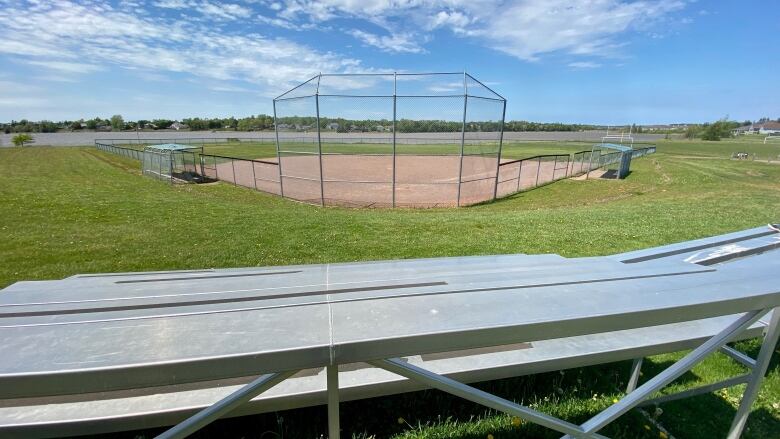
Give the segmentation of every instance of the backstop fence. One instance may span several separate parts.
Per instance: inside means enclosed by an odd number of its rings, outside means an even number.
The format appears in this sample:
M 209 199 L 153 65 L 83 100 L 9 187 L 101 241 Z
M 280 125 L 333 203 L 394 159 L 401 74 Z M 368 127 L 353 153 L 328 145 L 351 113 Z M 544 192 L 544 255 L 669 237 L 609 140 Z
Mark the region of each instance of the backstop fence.
M 331 174 L 324 174 L 321 193 L 318 178 L 319 165 L 316 161 L 310 168 L 312 177 L 308 179 L 313 187 L 308 190 L 309 202 L 320 204 L 322 199 L 316 197 L 331 193 L 324 189 L 340 184 L 364 190 L 371 185 L 387 185 L 391 188 L 384 191 L 385 198 L 377 201 L 368 198 L 377 194 L 376 190 L 355 195 L 352 203 L 326 198 L 324 203 L 360 207 L 379 207 L 392 205 L 391 190 L 396 193 L 397 206 L 410 205 L 408 196 L 401 192 L 407 190 L 439 190 L 437 197 L 449 190 L 450 200 L 457 200 L 457 188 L 460 182 L 432 179 L 426 182 L 415 181 L 414 174 L 408 175 L 409 169 L 418 165 L 413 160 L 419 161 L 425 166 L 443 165 L 443 169 L 428 172 L 432 175 L 454 169 L 459 163 L 447 163 L 448 155 L 434 155 L 428 156 L 416 154 L 396 155 L 396 163 L 408 161 L 406 170 L 400 168 L 394 177 L 392 163 L 386 155 L 362 153 L 350 158 L 340 172 L 348 172 L 354 177 L 345 181 L 331 178 Z M 512 160 L 503 159 L 498 166 L 495 182 L 495 197 L 502 197 L 536 188 L 566 178 L 577 177 L 596 170 L 609 167 L 620 160 L 619 153 L 603 154 L 599 148 L 567 154 L 548 154 Z M 195 151 L 171 165 L 188 172 L 193 172 L 208 180 L 220 180 L 234 185 L 292 198 L 297 198 L 283 191 L 282 174 L 277 157 L 254 159 Z M 351 137 L 332 137 L 322 140 L 327 149 L 384 147 L 387 137 Z M 445 139 L 397 136 L 395 146 L 397 151 L 413 151 L 422 144 L 424 149 L 438 141 L 441 149 L 453 148 Z M 95 141 L 97 149 L 142 161 L 144 150 L 132 148 L 146 147 L 150 143 L 148 139 L 129 148 L 110 144 L 110 140 Z M 197 146 L 218 148 L 222 145 L 230 144 L 233 140 L 209 138 Z M 630 153 L 635 159 L 655 152 L 655 145 L 637 147 Z M 332 157 L 344 159 L 346 155 L 333 152 L 322 157 L 329 166 L 323 168 L 330 172 L 336 164 L 327 162 Z M 292 137 L 298 144 L 319 145 L 316 138 L 303 136 Z M 267 139 L 242 139 L 241 144 L 274 144 Z M 172 139 L 150 139 L 155 143 L 169 143 Z M 479 141 L 471 139 L 469 147 L 476 148 Z M 299 164 L 293 171 L 301 171 L 304 167 Z M 157 172 L 169 178 L 173 173 Z M 428 157 L 437 160 L 425 162 Z M 481 180 L 490 182 L 490 176 Z M 301 184 L 292 189 L 301 190 Z M 293 194 L 304 199 L 299 192 Z
M 321 205 L 430 207 L 468 205 L 495 198 L 501 150 L 506 100 L 466 72 L 421 74 L 319 74 L 273 100 L 281 192 L 286 197 Z M 347 139 L 357 133 L 372 133 L 365 142 L 335 142 L 334 136 L 342 133 Z M 316 133 L 310 141 L 300 141 L 301 131 Z M 426 133 L 425 140 L 411 141 L 410 134 Z

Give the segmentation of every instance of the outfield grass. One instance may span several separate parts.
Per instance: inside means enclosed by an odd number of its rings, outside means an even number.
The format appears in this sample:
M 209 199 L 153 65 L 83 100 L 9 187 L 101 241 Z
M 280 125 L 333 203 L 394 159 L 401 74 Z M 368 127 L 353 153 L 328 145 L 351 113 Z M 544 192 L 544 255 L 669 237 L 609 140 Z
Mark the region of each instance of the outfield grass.
M 524 142 L 508 141 L 503 143 L 502 156 L 507 159 L 516 159 L 548 154 L 568 154 L 591 149 L 593 143 L 569 141 L 528 141 Z M 243 141 L 239 142 L 229 142 L 192 144 L 196 146 L 202 146 L 205 154 L 209 154 L 246 159 L 253 159 L 272 158 L 276 157 L 276 144 L 271 142 L 258 142 Z M 335 142 L 324 140 L 322 147 L 323 153 L 350 154 L 392 154 L 392 143 L 351 143 Z M 460 143 L 414 144 L 407 144 L 397 143 L 396 148 L 396 154 L 413 155 L 456 155 L 460 153 Z M 316 153 L 318 149 L 317 144 L 312 142 L 282 142 L 285 151 L 292 151 Z M 485 142 L 481 144 L 466 145 L 465 149 L 467 154 L 486 152 L 493 153 L 497 151 L 497 142 Z M 129 144 L 123 144 L 118 146 L 141 150 L 145 145 Z
M 780 220 L 780 165 L 727 159 L 735 150 L 763 155 L 780 154 L 780 146 L 742 139 L 726 142 L 660 142 L 657 154 L 633 161 L 631 176 L 623 181 L 563 181 L 488 204 L 462 209 L 396 210 L 356 210 L 310 206 L 225 184 L 173 186 L 141 177 L 136 162 L 87 148 L 0 148 L 0 231 L 0 287 L 21 280 L 62 278 L 76 273 L 226 267 L 501 253 L 556 253 L 566 256 L 603 255 L 729 232 Z M 509 418 L 434 391 L 343 404 L 343 428 L 361 437 L 446 438 L 556 437 L 560 436 L 529 425 L 514 426 Z M 485 383 L 481 387 L 577 422 L 610 404 L 627 378 L 628 364 L 622 363 Z M 724 437 L 737 402 L 740 387 L 663 406 L 657 421 L 677 438 Z M 327 431 L 323 407 L 219 422 L 203 431 L 204 438 L 227 434 L 275 437 L 314 437 Z M 744 438 L 780 438 L 780 371 L 776 355 L 750 420 Z M 718 353 L 678 380 L 678 389 L 742 372 L 742 368 Z M 635 411 L 604 431 L 609 437 L 658 438 L 659 430 Z M 646 363 L 645 378 L 682 354 L 655 356 Z M 515 150 L 524 157 L 539 154 L 530 145 Z M 759 344 L 751 340 L 739 346 L 755 354 Z

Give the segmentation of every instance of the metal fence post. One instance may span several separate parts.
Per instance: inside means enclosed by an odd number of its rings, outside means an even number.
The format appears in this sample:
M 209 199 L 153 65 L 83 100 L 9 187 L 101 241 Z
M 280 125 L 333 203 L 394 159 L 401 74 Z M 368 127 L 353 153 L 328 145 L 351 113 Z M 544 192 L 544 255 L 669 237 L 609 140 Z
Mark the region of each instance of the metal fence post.
M 464 101 L 462 126 L 461 139 L 460 161 L 459 166 L 458 185 L 457 192 L 457 206 L 460 207 L 462 177 L 463 161 L 464 157 L 465 135 L 467 112 L 468 91 L 467 86 L 466 72 L 464 70 L 463 77 L 463 97 Z
M 276 107 L 276 99 L 273 100 L 274 123 L 275 137 L 277 157 L 277 163 L 279 178 L 280 196 L 284 198 L 283 183 L 283 179 L 281 157 L 280 145 L 279 140 L 278 123 Z
M 589 177 L 589 175 L 592 169 L 592 163 L 593 155 L 595 148 L 595 144 L 593 144 L 592 147 L 589 158 L 589 162 L 587 171 L 586 176 L 586 181 Z
M 537 170 L 536 179 L 534 187 L 537 187 L 538 185 L 540 171 L 542 159 L 543 158 L 539 157 L 537 159 L 538 167 L 537 165 Z
M 493 199 L 495 200 L 497 197 L 497 193 L 499 181 L 499 175 L 501 160 L 503 140 L 504 128 L 505 115 L 506 107 L 506 100 L 504 100 L 503 103 L 502 117 L 501 122 L 500 129 L 499 144 L 497 162 L 496 171 L 496 175 L 494 189 Z
M 324 191 L 323 168 L 322 150 L 321 135 L 320 120 L 319 101 L 319 85 L 321 78 L 321 73 L 318 79 L 317 90 L 315 94 L 316 117 L 317 129 L 317 139 L 318 147 L 319 167 L 320 180 L 321 198 L 321 206 L 325 206 Z
M 517 186 L 516 192 L 519 192 L 520 188 L 521 178 L 522 172 L 522 168 L 525 161 L 526 160 L 521 160 L 519 163 L 518 171 Z
M 254 189 L 257 190 L 257 181 L 255 167 L 255 163 L 253 159 L 252 161 L 250 161 L 252 167 L 252 171 L 254 184 Z
M 204 166 L 203 152 L 204 153 L 203 147 L 201 147 L 200 156 L 199 154 L 200 167 L 201 175 L 205 177 Z
M 393 154 L 392 173 L 392 208 L 396 207 L 396 167 L 397 163 L 396 154 L 396 130 L 397 108 L 397 73 L 394 71 L 393 94 L 393 106 L 392 137 L 392 150 Z
M 237 186 L 237 180 L 234 163 L 234 159 L 231 158 L 232 175 L 233 179 L 234 186 Z

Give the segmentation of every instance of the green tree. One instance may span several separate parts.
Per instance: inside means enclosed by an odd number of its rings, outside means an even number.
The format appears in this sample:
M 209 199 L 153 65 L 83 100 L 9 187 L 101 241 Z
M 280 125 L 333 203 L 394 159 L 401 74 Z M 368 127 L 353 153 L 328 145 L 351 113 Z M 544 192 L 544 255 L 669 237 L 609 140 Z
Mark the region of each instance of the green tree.
M 96 129 L 98 124 L 99 118 L 94 118 L 96 119 L 91 119 L 86 121 L 86 128 L 92 130 Z
M 173 120 L 163 119 L 155 119 L 151 122 L 158 128 L 156 129 L 166 129 L 170 127 L 174 122 Z
M 695 139 L 699 134 L 701 130 L 701 127 L 697 125 L 690 125 L 686 128 L 685 133 L 685 138 L 688 139 Z
M 124 129 L 124 121 L 122 116 L 117 114 L 118 115 L 113 115 L 110 120 L 110 124 L 113 130 L 120 130 Z
M 718 141 L 724 138 L 732 137 L 731 131 L 739 125 L 739 123 L 727 120 L 727 118 L 723 118 L 711 124 L 706 125 L 701 134 L 701 138 L 704 140 L 714 141 Z
M 14 136 L 13 135 L 12 142 L 13 142 L 15 146 L 24 146 L 25 143 L 30 143 L 34 142 L 34 139 L 32 135 L 25 133 L 21 133 Z

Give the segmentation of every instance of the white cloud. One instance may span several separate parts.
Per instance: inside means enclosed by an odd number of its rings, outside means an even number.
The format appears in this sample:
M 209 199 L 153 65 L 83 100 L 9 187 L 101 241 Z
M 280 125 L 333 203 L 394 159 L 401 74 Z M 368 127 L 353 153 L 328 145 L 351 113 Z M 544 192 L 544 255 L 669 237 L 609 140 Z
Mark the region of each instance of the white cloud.
M 219 84 L 215 85 L 209 85 L 207 86 L 209 90 L 220 92 L 225 92 L 246 93 L 251 93 L 252 91 L 246 88 L 232 85 L 228 84 Z
M 50 47 L 42 46 L 19 40 L 0 40 L 0 53 L 4 53 L 8 54 L 17 55 L 48 56 L 61 56 L 61 52 L 54 47 Z
M 404 53 L 422 53 L 425 51 L 417 42 L 418 37 L 413 34 L 395 34 L 387 36 L 382 36 L 355 29 L 346 32 L 368 45 L 376 47 L 385 52 Z
M 307 19 L 313 22 L 322 22 L 339 18 L 358 18 L 379 26 L 393 36 L 414 35 L 424 41 L 431 37 L 418 32 L 446 29 L 460 36 L 475 38 L 487 46 L 521 59 L 533 61 L 545 54 L 556 52 L 585 55 L 615 56 L 625 44 L 619 37 L 631 31 L 647 31 L 656 26 L 662 26 L 665 16 L 685 8 L 685 0 L 584 0 L 573 2 L 569 0 L 528 0 L 506 1 L 473 0 L 287 0 L 279 8 L 279 16 L 291 21 Z M 387 41 L 382 41 L 382 37 L 362 31 L 352 30 L 348 33 L 368 44 L 387 50 Z M 417 44 L 418 49 L 409 52 L 420 53 L 424 50 Z
M 25 63 L 35 66 L 37 66 L 66 73 L 77 74 L 82 74 L 95 72 L 103 70 L 105 69 L 99 65 L 59 61 L 52 61 L 48 60 L 44 61 L 29 60 Z
M 466 14 L 456 11 L 440 11 L 432 17 L 428 25 L 433 29 L 446 26 L 449 27 L 458 32 L 464 31 L 466 27 L 470 24 L 471 20 Z
M 317 27 L 313 24 L 307 23 L 298 24 L 288 20 L 280 18 L 270 17 L 261 14 L 257 14 L 255 18 L 258 22 L 286 29 L 299 31 L 313 29 Z
M 592 69 L 596 68 L 601 67 L 602 64 L 590 61 L 582 61 L 578 62 L 573 62 L 568 64 L 569 67 L 576 69 Z
M 360 67 L 360 61 L 328 52 L 321 52 L 304 45 L 281 38 L 270 38 L 260 34 L 237 31 L 230 32 L 212 24 L 164 17 L 150 17 L 102 6 L 86 5 L 71 1 L 60 0 L 32 9 L 11 6 L 0 12 L 0 53 L 11 54 L 34 66 L 70 73 L 89 73 L 111 65 L 139 71 L 146 75 L 167 72 L 180 72 L 202 77 L 224 80 L 243 80 L 254 84 L 257 91 L 270 96 L 319 71 L 337 72 L 352 71 Z M 248 8 L 198 1 L 198 5 L 219 8 L 212 20 L 225 20 L 229 17 L 242 17 Z
M 251 16 L 252 10 L 246 7 L 236 4 L 214 3 L 203 1 L 198 7 L 199 11 L 204 15 L 219 19 L 234 20 L 240 18 L 247 18 Z
M 159 8 L 172 9 L 184 9 L 189 7 L 189 2 L 182 0 L 162 0 L 151 3 L 155 6 Z
M 25 107 L 28 108 L 37 108 L 46 107 L 49 103 L 48 99 L 37 97 L 6 97 L 0 96 L 0 108 L 4 107 L 13 108 Z
M 528 60 L 537 60 L 540 55 L 559 51 L 573 54 L 586 55 L 611 56 L 617 53 L 617 49 L 623 46 L 616 37 L 634 28 L 648 26 L 651 21 L 684 6 L 683 2 L 666 0 L 625 3 L 614 0 L 590 0 L 573 3 L 562 0 L 551 0 L 542 2 L 519 2 L 504 9 L 492 20 L 483 22 L 469 33 L 484 39 L 495 44 L 495 48 L 521 59 Z

